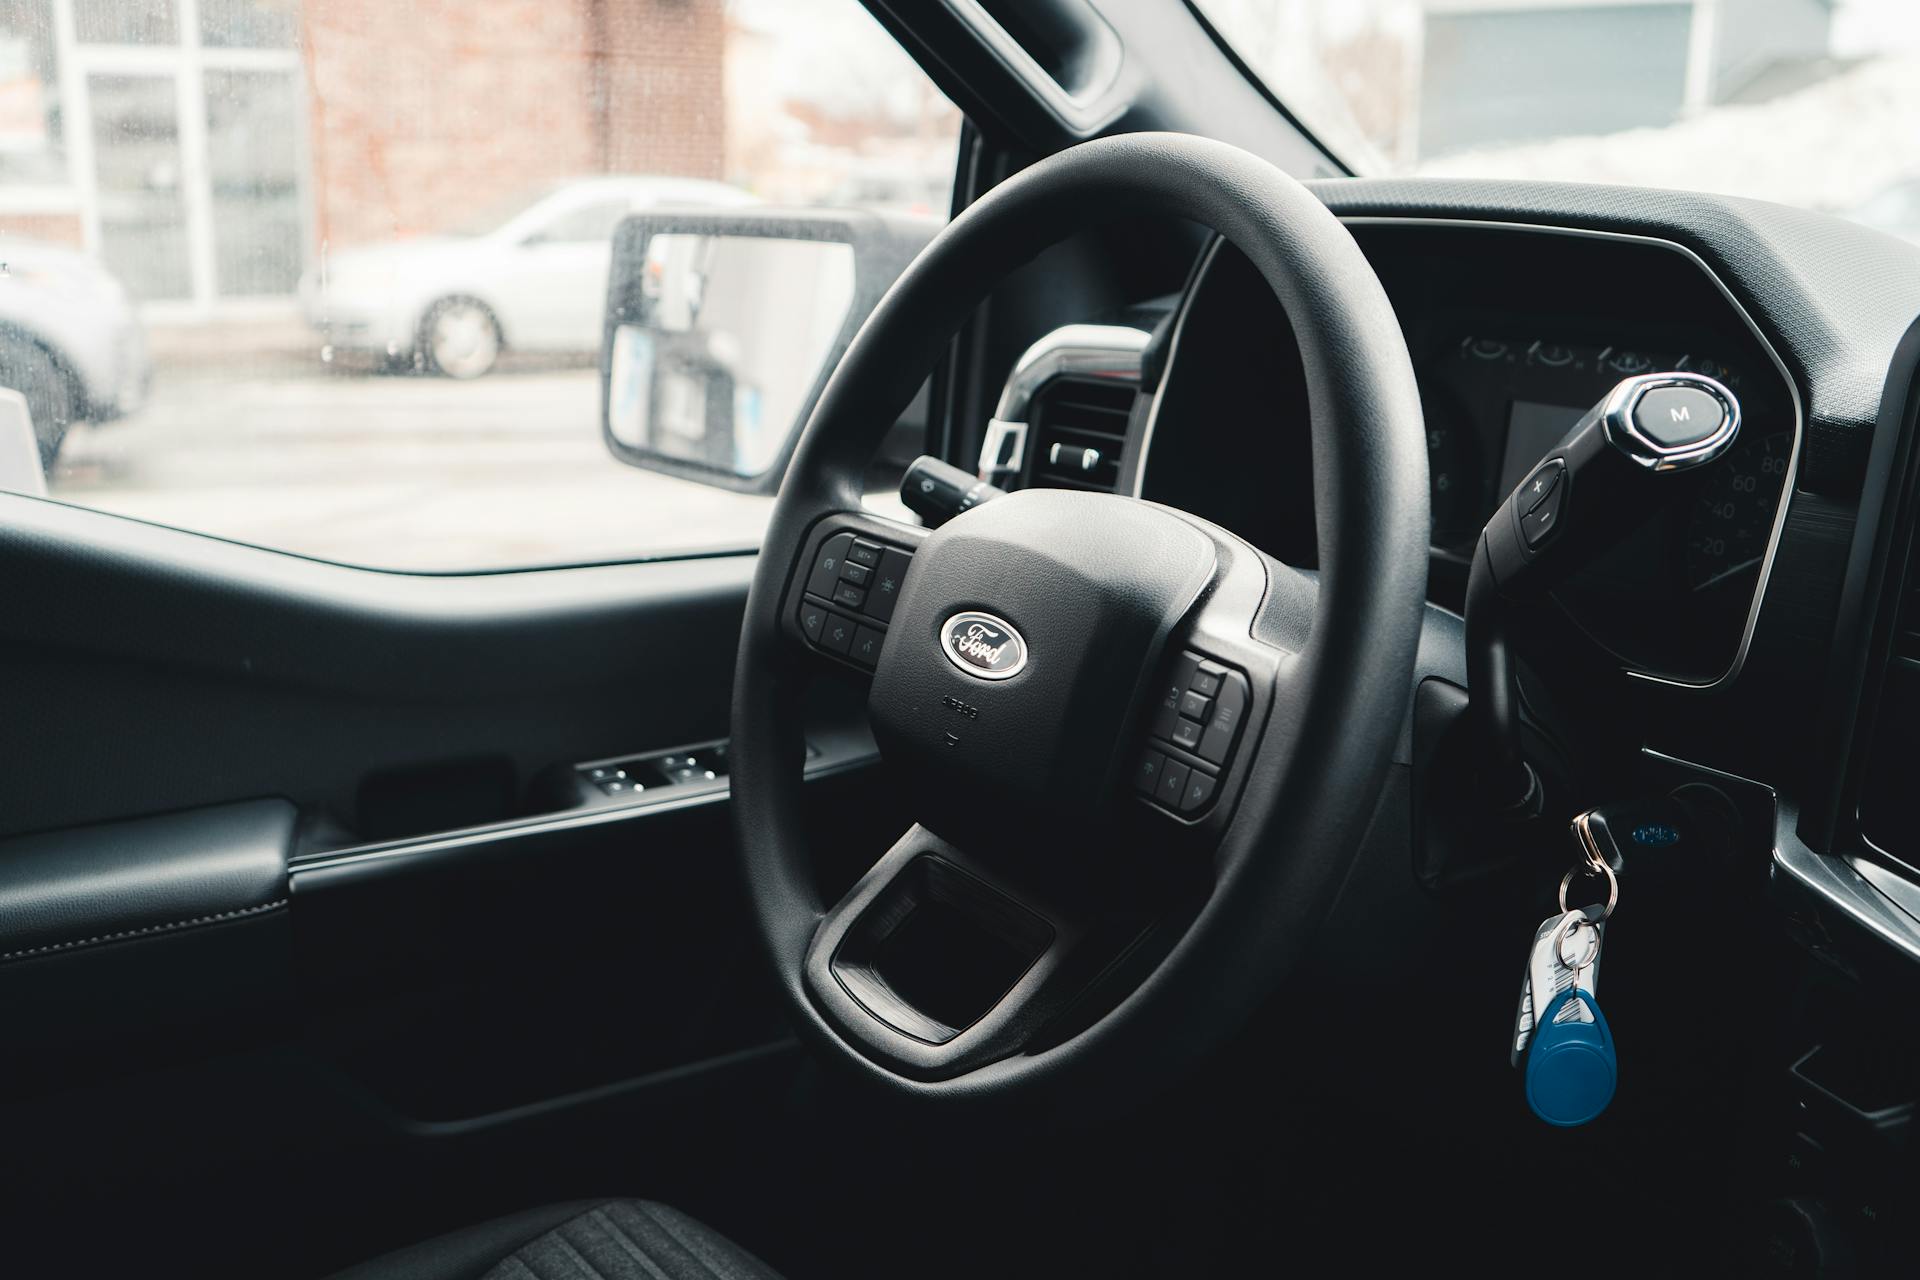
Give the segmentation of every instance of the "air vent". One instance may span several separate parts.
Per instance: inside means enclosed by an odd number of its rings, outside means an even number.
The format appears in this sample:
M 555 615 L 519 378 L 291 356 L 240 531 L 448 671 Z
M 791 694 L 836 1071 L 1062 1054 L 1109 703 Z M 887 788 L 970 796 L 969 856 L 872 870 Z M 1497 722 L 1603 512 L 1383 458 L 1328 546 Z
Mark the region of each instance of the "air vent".
M 1113 492 L 1119 479 L 1119 462 L 1137 393 L 1134 382 L 1061 377 L 1048 382 L 1035 396 L 1032 406 L 1032 429 L 1027 485 Z

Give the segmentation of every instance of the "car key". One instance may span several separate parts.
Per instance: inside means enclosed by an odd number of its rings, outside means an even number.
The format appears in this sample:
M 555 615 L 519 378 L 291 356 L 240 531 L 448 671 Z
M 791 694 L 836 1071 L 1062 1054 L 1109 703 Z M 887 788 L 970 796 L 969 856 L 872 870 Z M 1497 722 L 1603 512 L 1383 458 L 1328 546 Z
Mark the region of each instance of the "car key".
M 1604 933 L 1604 907 L 1596 905 L 1571 912 L 1557 912 L 1543 920 L 1536 931 L 1525 971 L 1510 1047 L 1510 1064 L 1517 1066 L 1535 1027 L 1536 1002 L 1534 993 L 1545 990 L 1546 995 L 1537 1003 L 1541 1008 L 1574 983 L 1574 973 L 1561 959 L 1555 937 L 1560 925 L 1571 914 L 1577 914 L 1592 925 L 1597 940 Z M 1591 1014 L 1583 1002 L 1568 1002 L 1557 1016 L 1564 1020 L 1591 1021 Z M 1598 975 L 1598 945 L 1581 975 L 1590 993 Z
M 1576 1127 L 1597 1118 L 1611 1102 L 1617 1082 L 1617 1061 L 1610 1029 L 1595 997 L 1587 986 L 1600 946 L 1599 924 L 1571 911 L 1555 927 L 1552 942 L 1553 960 L 1570 971 L 1570 982 L 1539 1011 L 1537 1031 L 1526 1054 L 1524 1083 L 1527 1103 L 1536 1116 L 1555 1127 Z M 1567 1007 L 1584 1006 L 1592 1015 L 1585 1021 L 1560 1017 Z

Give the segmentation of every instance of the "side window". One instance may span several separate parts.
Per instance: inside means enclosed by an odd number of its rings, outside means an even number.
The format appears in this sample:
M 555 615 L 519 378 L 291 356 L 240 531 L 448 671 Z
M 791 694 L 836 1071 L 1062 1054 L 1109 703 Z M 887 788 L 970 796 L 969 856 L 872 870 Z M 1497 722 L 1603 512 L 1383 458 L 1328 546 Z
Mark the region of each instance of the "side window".
M 936 221 L 946 215 L 961 118 L 857 0 L 469 0 L 456 6 L 422 0 L 223 0 L 132 6 L 101 0 L 0 0 L 0 386 L 20 393 L 0 404 L 1 458 L 39 456 L 47 498 L 323 559 L 403 571 L 483 571 L 757 546 L 772 499 L 621 463 L 603 442 L 600 368 L 609 255 L 540 253 L 542 246 L 606 243 L 627 211 L 792 206 L 858 208 Z M 698 456 L 746 456 L 764 440 L 689 442 Z M 0 466 L 0 487 L 34 492 L 42 481 Z

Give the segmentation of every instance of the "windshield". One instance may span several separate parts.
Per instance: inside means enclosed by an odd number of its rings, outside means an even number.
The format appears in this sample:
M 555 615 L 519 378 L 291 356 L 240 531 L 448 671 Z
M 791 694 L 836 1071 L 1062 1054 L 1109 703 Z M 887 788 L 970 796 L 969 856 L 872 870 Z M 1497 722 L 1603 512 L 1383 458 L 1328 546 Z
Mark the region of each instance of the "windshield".
M 1670 187 L 1748 196 L 1842 213 L 1897 234 L 1920 238 L 1920 201 L 1910 194 L 1920 182 L 1920 4 L 1899 0 L 1194 0 L 1198 9 L 1257 75 L 1335 154 L 1362 173 L 1566 180 Z

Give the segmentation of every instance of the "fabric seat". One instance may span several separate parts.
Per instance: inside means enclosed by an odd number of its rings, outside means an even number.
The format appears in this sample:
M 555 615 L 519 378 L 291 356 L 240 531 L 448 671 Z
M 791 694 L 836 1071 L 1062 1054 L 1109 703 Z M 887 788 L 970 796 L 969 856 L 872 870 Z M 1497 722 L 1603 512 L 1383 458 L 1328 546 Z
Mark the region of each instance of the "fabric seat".
M 633 1200 L 602 1200 L 553 1205 L 480 1224 L 409 1247 L 339 1273 L 333 1280 L 780 1280 L 777 1274 L 749 1253 L 696 1220 L 663 1204 Z

